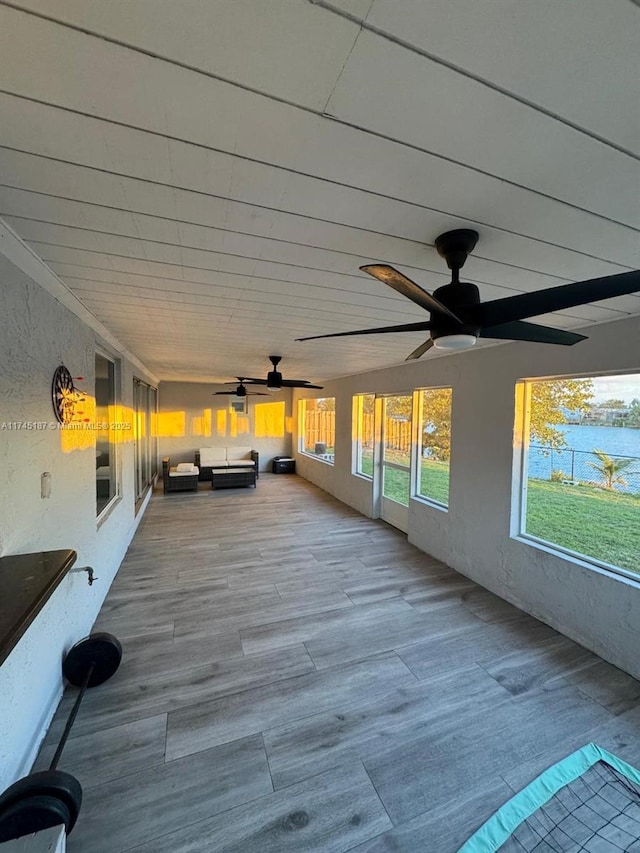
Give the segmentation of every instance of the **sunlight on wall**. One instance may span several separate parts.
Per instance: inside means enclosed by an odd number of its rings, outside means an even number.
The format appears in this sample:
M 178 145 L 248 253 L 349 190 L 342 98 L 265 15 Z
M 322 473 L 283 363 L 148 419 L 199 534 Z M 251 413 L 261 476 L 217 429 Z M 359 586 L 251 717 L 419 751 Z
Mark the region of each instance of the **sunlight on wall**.
M 229 436 L 234 438 L 241 435 L 250 433 L 250 423 L 248 415 L 243 414 L 239 414 L 232 410 L 228 411 L 229 431 Z
M 215 409 L 215 427 L 213 423 L 214 410 L 209 408 L 203 410 L 201 415 L 189 416 L 187 432 L 187 416 L 184 411 L 162 412 L 152 416 L 152 435 L 162 438 L 173 437 L 181 438 L 188 436 L 209 438 L 215 436 L 222 438 L 229 437 L 235 437 L 251 433 L 250 416 L 223 409 Z
M 202 421 L 202 435 L 209 438 L 212 434 L 212 408 L 207 408 L 203 410 Z
M 134 430 L 134 437 L 136 440 L 145 437 L 146 433 L 146 414 L 141 411 L 134 414 L 134 420 L 133 424 Z
M 159 437 L 184 437 L 186 433 L 186 416 L 184 411 L 176 411 L 172 412 L 164 412 L 158 413 L 158 431 L 157 433 Z
M 77 404 L 74 410 L 74 418 L 70 424 L 58 425 L 60 432 L 60 441 L 61 449 L 65 454 L 78 450 L 83 450 L 96 446 L 96 406 L 95 397 L 83 393 L 83 401 Z
M 254 435 L 258 438 L 280 438 L 285 436 L 285 402 L 275 402 L 273 403 L 256 404 L 254 408 L 255 424 Z
M 70 423 L 62 425 L 54 424 L 59 429 L 61 451 L 67 453 L 94 448 L 99 440 L 120 444 L 124 444 L 133 441 L 136 429 L 134 412 L 128 407 L 118 405 L 96 408 L 95 397 L 85 394 L 82 402 L 77 405 L 74 418 Z
M 525 442 L 525 436 L 528 436 L 529 430 L 529 401 L 530 393 L 527 384 L 523 382 L 516 383 L 515 394 L 514 423 L 513 444 L 514 450 L 520 451 L 524 448 Z
M 220 409 L 216 411 L 216 429 L 218 437 L 225 437 L 227 433 L 227 413 L 225 409 Z
M 210 409 L 204 409 L 202 415 L 191 417 L 191 425 L 189 435 L 196 436 L 210 437 L 212 433 L 212 410 Z

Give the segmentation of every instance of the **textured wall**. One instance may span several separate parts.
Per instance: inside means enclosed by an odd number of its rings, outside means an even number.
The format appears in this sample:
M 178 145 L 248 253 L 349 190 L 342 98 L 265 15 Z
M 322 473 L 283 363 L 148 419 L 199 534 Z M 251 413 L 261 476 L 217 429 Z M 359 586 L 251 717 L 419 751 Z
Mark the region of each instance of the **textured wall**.
M 33 430 L 0 428 L 0 467 L 3 473 L 0 494 L 0 556 L 70 547 L 78 551 L 77 566 L 93 565 L 99 580 L 90 588 L 84 574 L 69 574 L 0 669 L 0 790 L 28 770 L 62 691 L 61 660 L 66 649 L 90 630 L 140 518 L 135 516 L 133 447 L 129 441 L 122 444 L 120 462 L 122 498 L 99 527 L 95 515 L 95 447 L 71 450 L 58 429 Z M 54 369 L 63 361 L 74 376 L 84 376 L 83 388 L 93 394 L 95 333 L 0 254 L 0 422 L 53 422 L 51 383 Z M 122 364 L 123 405 L 132 405 L 132 370 L 126 362 Z M 49 499 L 40 498 L 40 476 L 45 471 L 51 472 L 52 487 Z
M 65 853 L 66 849 L 66 836 L 63 826 L 58 826 L 29 835 L 16 840 L 4 843 L 2 853 Z
M 248 446 L 259 451 L 261 471 L 269 469 L 272 458 L 277 455 L 288 455 L 291 451 L 291 391 L 287 389 L 277 392 L 255 387 L 269 396 L 248 398 L 248 415 L 234 419 L 228 414 L 229 396 L 214 396 L 215 391 L 222 390 L 222 386 L 205 383 L 161 382 L 159 389 L 159 457 L 170 456 L 172 465 L 185 461 L 193 461 L 195 449 L 205 446 Z M 271 408 L 271 404 L 285 403 L 283 408 Z M 279 416 L 283 411 L 284 419 Z
M 336 467 L 332 467 L 296 452 L 298 473 L 367 515 L 373 512 L 371 483 L 351 474 L 351 395 L 358 393 L 405 393 L 415 388 L 442 385 L 453 386 L 453 407 L 450 506 L 446 513 L 417 501 L 410 501 L 409 538 L 414 544 L 571 637 L 636 677 L 640 677 L 640 584 L 585 565 L 579 561 L 560 557 L 511 537 L 511 517 L 515 383 L 523 378 L 640 370 L 640 317 L 587 328 L 589 340 L 569 348 L 530 344 L 510 344 L 445 357 L 427 358 L 414 363 L 326 383 L 323 395 L 337 397 Z

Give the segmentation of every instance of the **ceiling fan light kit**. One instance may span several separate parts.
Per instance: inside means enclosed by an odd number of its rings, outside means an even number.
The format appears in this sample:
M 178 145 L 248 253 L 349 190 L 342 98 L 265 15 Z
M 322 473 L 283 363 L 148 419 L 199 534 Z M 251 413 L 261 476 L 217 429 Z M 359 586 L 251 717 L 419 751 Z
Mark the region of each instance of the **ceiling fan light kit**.
M 361 266 L 360 270 L 374 277 L 430 313 L 429 322 L 416 323 L 312 336 L 296 339 L 301 341 L 344 336 L 423 331 L 429 331 L 430 337 L 410 354 L 406 360 L 417 359 L 433 347 L 452 352 L 473 347 L 479 337 L 501 340 L 522 341 L 569 346 L 586 339 L 584 335 L 525 321 L 529 318 L 640 291 L 640 270 L 632 271 L 516 295 L 488 302 L 481 302 L 479 288 L 474 284 L 460 281 L 460 271 L 479 238 L 478 232 L 471 229 L 455 229 L 437 237 L 434 244 L 439 255 L 445 259 L 452 274 L 451 282 L 437 289 L 431 294 L 390 265 L 379 263 Z
M 477 341 L 476 335 L 460 333 L 460 334 L 445 335 L 432 340 L 435 348 L 443 350 L 456 351 L 467 349 L 475 345 Z

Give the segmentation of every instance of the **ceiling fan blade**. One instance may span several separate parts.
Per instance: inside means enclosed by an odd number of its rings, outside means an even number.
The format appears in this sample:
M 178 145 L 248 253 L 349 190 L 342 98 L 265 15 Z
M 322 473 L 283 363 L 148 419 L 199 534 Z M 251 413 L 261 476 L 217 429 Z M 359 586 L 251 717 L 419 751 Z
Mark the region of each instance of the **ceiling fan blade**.
M 434 346 L 433 339 L 429 338 L 427 340 L 406 357 L 405 361 L 421 358 L 420 357 Z
M 322 335 L 313 336 L 296 339 L 298 341 L 304 341 L 325 338 L 345 336 L 364 335 L 370 334 L 402 332 L 421 331 L 428 331 L 431 327 L 431 323 L 427 321 L 417 323 L 360 330 Z
M 518 295 L 481 304 L 473 310 L 474 319 L 478 321 L 482 327 L 495 326 L 577 306 L 640 291 L 640 270 L 583 281 Z
M 572 332 L 536 324 L 519 321 L 510 322 L 493 327 L 484 327 L 480 333 L 480 337 L 488 338 L 535 342 L 570 346 L 588 338 L 586 336 Z
M 386 284 L 404 296 L 428 311 L 443 314 L 460 323 L 461 319 L 442 303 L 403 274 L 391 266 L 383 264 L 372 264 L 359 267 L 361 271 L 365 272 Z
M 283 379 L 281 383 L 282 387 L 301 388 L 320 389 L 324 388 L 322 386 L 314 385 L 305 380 L 285 380 Z
M 267 385 L 267 379 L 253 378 L 243 378 L 243 384 L 250 384 Z M 235 383 L 226 383 L 229 384 L 237 384 Z

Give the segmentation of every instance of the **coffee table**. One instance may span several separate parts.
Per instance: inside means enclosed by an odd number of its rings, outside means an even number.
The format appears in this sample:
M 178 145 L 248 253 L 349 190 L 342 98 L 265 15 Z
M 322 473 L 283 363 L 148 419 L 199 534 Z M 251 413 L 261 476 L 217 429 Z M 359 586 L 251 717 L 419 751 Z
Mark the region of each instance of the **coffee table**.
M 256 468 L 241 467 L 239 468 L 228 468 L 212 469 L 212 489 L 215 490 L 223 488 L 235 488 L 243 486 L 251 486 L 256 487 Z

